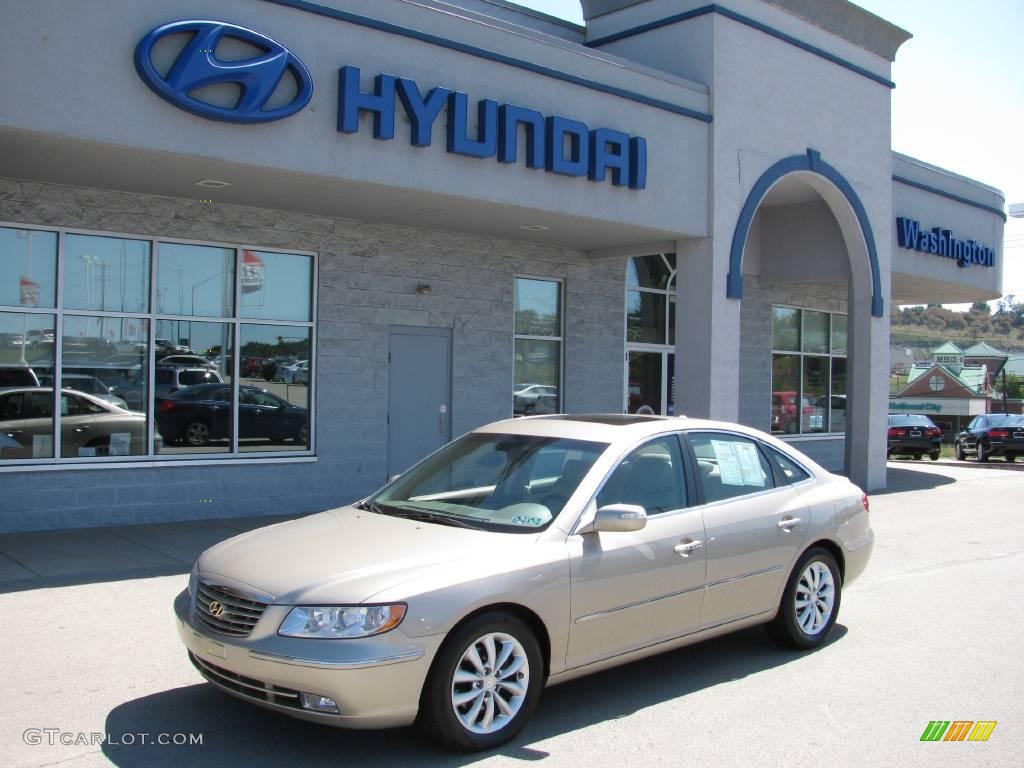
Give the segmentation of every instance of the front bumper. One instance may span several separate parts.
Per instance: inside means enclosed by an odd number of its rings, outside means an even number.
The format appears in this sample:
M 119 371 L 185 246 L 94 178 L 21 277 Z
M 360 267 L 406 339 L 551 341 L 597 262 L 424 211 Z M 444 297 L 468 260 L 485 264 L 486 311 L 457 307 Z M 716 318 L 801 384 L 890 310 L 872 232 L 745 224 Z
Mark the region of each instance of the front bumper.
M 335 640 L 278 637 L 277 630 L 291 606 L 269 605 L 249 637 L 243 638 L 220 635 L 192 619 L 189 591 L 183 590 L 174 601 L 178 633 L 192 661 L 203 677 L 225 692 L 258 705 L 303 719 L 339 727 L 367 729 L 403 726 L 415 721 L 424 680 L 444 635 L 412 639 L 398 629 L 372 638 Z M 305 710 L 299 705 L 298 692 L 327 696 L 337 703 L 340 715 Z

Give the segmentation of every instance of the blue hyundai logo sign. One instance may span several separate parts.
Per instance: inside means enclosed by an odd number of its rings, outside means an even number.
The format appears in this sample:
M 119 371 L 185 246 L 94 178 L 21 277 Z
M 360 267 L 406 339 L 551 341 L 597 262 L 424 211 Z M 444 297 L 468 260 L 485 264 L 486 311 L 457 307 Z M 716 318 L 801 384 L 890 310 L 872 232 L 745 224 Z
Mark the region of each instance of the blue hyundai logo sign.
M 312 78 L 303 63 L 290 50 L 271 38 L 241 26 L 222 22 L 205 20 L 185 20 L 162 25 L 145 36 L 136 48 L 135 63 L 138 73 L 151 89 L 170 103 L 204 118 L 235 123 L 257 123 L 278 120 L 297 113 L 310 101 L 313 90 Z M 176 34 L 190 34 L 191 38 L 163 76 L 153 64 L 154 47 L 163 39 Z M 237 103 L 229 107 L 217 105 L 197 98 L 196 92 L 205 87 L 231 83 L 239 87 L 240 93 Z M 216 53 L 219 44 L 225 39 L 242 41 L 263 51 L 255 58 L 225 61 L 218 59 Z M 265 107 L 289 71 L 297 84 L 297 91 L 290 103 L 271 109 Z

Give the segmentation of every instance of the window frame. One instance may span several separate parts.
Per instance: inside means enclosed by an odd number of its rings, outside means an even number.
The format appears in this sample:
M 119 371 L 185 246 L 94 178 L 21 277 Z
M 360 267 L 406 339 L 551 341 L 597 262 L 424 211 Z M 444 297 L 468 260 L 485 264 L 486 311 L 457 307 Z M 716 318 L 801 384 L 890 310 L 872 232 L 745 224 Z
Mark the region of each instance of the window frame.
M 266 460 L 291 462 L 316 460 L 316 387 L 312 385 L 316 370 L 319 272 L 319 252 L 301 249 L 273 247 L 237 242 L 203 240 L 66 226 L 52 226 L 0 220 L 0 228 L 56 233 L 56 300 L 53 308 L 0 305 L 0 313 L 40 315 L 53 318 L 54 338 L 53 368 L 55 377 L 63 371 L 64 317 L 105 318 L 121 321 L 138 320 L 147 324 L 146 436 L 147 454 L 120 457 L 115 460 L 106 457 L 62 457 L 60 417 L 57 399 L 60 393 L 55 390 L 52 428 L 53 458 L 0 459 L 0 473 L 38 469 L 103 468 L 137 466 L 169 466 L 221 464 L 242 464 Z M 159 454 L 154 449 L 154 435 L 156 431 L 155 386 L 157 325 L 159 321 L 209 322 L 224 323 L 230 326 L 232 348 L 231 381 L 233 404 L 231 441 L 227 452 L 209 453 Z M 309 416 L 309 446 L 300 450 L 241 451 L 239 444 L 239 405 L 240 339 L 242 325 L 291 326 L 307 330 L 310 338 L 309 379 L 307 386 L 307 409 Z M 64 308 L 65 239 L 69 234 L 141 241 L 149 246 L 148 277 L 148 306 L 146 312 L 123 312 Z M 159 272 L 159 251 L 161 243 L 222 248 L 234 251 L 233 305 L 230 317 L 157 313 L 157 287 Z M 243 317 L 241 313 L 241 265 L 245 250 L 303 256 L 311 258 L 309 293 L 310 316 L 308 321 L 276 320 Z
M 512 301 L 512 331 L 511 378 L 514 392 L 517 381 L 516 376 L 516 341 L 521 340 L 558 342 L 558 378 L 557 407 L 555 413 L 564 413 L 566 408 L 564 376 L 565 370 L 566 284 L 563 278 L 540 276 L 515 272 L 512 277 L 513 286 Z M 558 284 L 558 336 L 549 336 L 516 333 L 516 310 L 520 279 Z M 522 416 L 514 413 L 514 396 L 509 405 L 512 417 Z M 543 386 L 553 386 L 548 383 Z
M 797 430 L 792 433 L 771 433 L 781 440 L 804 439 L 817 439 L 844 436 L 848 433 L 846 428 L 840 431 L 833 429 L 831 411 L 834 394 L 832 386 L 835 359 L 849 361 L 849 332 L 848 313 L 772 302 L 769 314 L 770 332 L 772 347 L 770 353 L 770 368 L 771 382 L 768 409 L 769 431 L 771 431 L 772 408 L 771 397 L 777 391 L 774 378 L 774 368 L 776 357 L 796 357 L 798 361 L 798 377 L 796 393 L 796 420 Z M 803 402 L 804 396 L 805 362 L 807 358 L 827 360 L 825 405 L 822 416 L 828 420 L 828 431 L 803 431 Z M 799 311 L 799 334 L 797 349 L 776 349 L 774 345 L 775 338 L 774 325 L 775 308 Z M 805 317 L 808 312 L 827 315 L 828 321 L 826 336 L 829 350 L 824 353 L 804 351 L 805 341 Z M 844 351 L 840 353 L 835 351 L 833 317 L 847 317 L 847 339 Z M 849 368 L 847 364 L 847 380 L 845 396 L 849 395 Z

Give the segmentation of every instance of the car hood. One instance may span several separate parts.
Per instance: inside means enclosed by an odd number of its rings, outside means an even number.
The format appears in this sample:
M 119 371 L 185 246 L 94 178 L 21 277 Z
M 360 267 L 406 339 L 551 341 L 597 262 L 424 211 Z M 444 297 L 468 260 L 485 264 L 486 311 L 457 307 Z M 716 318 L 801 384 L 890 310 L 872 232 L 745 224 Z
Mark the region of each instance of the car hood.
M 454 527 L 376 514 L 347 506 L 288 522 L 261 528 L 226 540 L 203 553 L 198 561 L 203 581 L 249 587 L 280 604 L 331 604 L 363 602 L 377 593 L 444 568 L 452 568 L 453 582 L 466 578 L 466 574 L 480 575 L 480 566 L 494 562 L 500 551 L 503 560 L 513 555 L 509 549 L 536 544 L 537 534 L 505 534 Z

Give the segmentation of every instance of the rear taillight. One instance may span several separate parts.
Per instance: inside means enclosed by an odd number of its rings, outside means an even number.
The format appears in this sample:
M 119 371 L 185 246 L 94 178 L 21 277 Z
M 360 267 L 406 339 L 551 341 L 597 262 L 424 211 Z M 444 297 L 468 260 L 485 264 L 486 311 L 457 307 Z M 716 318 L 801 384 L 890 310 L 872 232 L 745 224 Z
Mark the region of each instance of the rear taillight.
M 861 503 L 863 508 L 865 512 L 870 513 L 870 505 L 869 500 L 867 494 L 863 494 L 861 499 Z
M 893 438 L 905 437 L 907 432 L 905 428 L 890 427 L 888 430 L 888 437 Z
M 162 400 L 159 405 L 159 410 L 162 412 L 172 412 L 175 408 L 175 403 L 170 400 Z
M 992 438 L 1003 439 L 1007 439 L 1010 435 L 1010 430 L 1001 428 L 998 428 L 990 430 L 989 435 Z
M 926 434 L 929 437 L 938 437 L 942 435 L 941 429 L 935 427 L 931 427 L 927 429 Z

